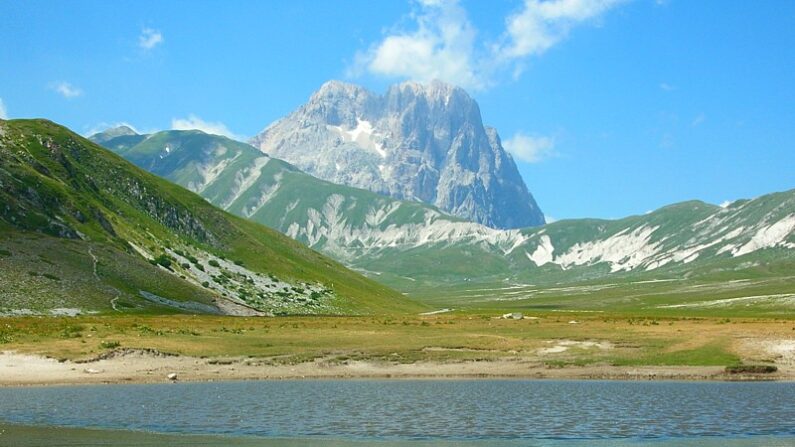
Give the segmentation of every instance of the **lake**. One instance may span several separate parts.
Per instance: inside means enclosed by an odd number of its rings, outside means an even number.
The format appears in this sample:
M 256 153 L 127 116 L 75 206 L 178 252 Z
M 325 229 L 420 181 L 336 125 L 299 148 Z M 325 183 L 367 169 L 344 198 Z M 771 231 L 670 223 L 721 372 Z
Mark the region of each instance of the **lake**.
M 753 445 L 795 445 L 795 383 L 635 382 L 496 380 L 372 380 L 308 381 L 279 381 L 11 388 L 0 389 L 0 422 L 31 425 L 136 430 L 169 434 L 227 435 L 260 445 L 306 445 L 322 440 L 325 445 L 494 445 L 517 446 L 654 445 L 713 445 L 723 447 Z M 220 437 L 225 445 L 237 445 Z

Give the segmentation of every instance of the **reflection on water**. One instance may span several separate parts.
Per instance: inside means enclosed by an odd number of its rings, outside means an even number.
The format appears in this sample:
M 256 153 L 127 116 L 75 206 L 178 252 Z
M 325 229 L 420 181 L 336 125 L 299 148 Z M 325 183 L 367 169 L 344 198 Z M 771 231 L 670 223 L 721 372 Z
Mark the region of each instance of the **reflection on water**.
M 173 433 L 244 435 L 273 438 L 289 438 L 256 445 L 310 445 L 298 438 L 323 439 L 326 446 L 331 447 L 334 439 L 349 445 L 381 443 L 385 446 L 398 445 L 457 445 L 461 444 L 518 446 L 575 445 L 712 445 L 724 447 L 747 445 L 773 445 L 773 441 L 759 444 L 761 437 L 787 443 L 795 438 L 795 384 L 783 383 L 729 383 L 534 381 L 279 381 L 255 382 L 100 386 L 0 389 L 0 419 L 17 423 L 129 429 Z

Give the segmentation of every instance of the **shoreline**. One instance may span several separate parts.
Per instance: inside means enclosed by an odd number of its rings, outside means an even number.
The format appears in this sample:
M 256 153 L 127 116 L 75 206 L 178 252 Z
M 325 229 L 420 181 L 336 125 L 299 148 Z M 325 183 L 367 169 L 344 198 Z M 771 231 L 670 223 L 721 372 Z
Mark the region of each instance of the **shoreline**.
M 139 317 L 83 317 L 71 319 L 14 318 L 3 320 L 6 342 L 0 346 L 0 386 L 101 384 L 106 383 L 168 383 L 173 373 L 180 382 L 307 379 L 482 380 L 510 379 L 676 381 L 795 381 L 795 327 L 790 320 L 759 320 L 691 319 L 666 321 L 587 317 L 575 320 L 540 317 L 510 320 L 473 315 L 406 317 L 277 318 L 269 319 L 169 316 Z M 727 374 L 727 365 L 758 367 L 758 373 Z M 764 373 L 766 368 L 778 371 Z
M 532 361 L 520 359 L 502 359 L 487 361 L 432 362 L 426 361 L 405 364 L 369 361 L 356 361 L 332 364 L 317 360 L 285 365 L 267 365 L 250 358 L 204 358 L 159 354 L 146 351 L 127 351 L 123 354 L 80 362 L 60 361 L 42 356 L 6 351 L 0 353 L 0 387 L 71 386 L 113 384 L 139 384 L 247 381 L 312 380 L 580 380 L 603 381 L 681 381 L 704 382 L 795 382 L 795 369 L 790 367 L 779 368 L 778 372 L 766 374 L 728 374 L 722 366 L 624 366 L 596 365 L 553 368 Z
M 0 421 L 0 442 L 8 441 L 12 445 L 19 447 L 35 447 L 51 444 L 56 438 L 59 446 L 111 445 L 119 447 L 123 446 L 164 445 L 175 447 L 215 446 L 222 445 L 232 447 L 311 447 L 320 444 L 330 447 L 369 446 L 394 447 L 436 447 L 440 446 L 505 447 L 523 447 L 534 441 L 546 446 L 575 447 L 668 447 L 743 447 L 756 446 L 775 447 L 789 445 L 792 435 L 769 435 L 686 438 L 649 439 L 645 438 L 584 438 L 562 439 L 445 439 L 423 440 L 375 439 L 349 439 L 330 437 L 265 437 L 239 434 L 174 433 L 101 427 L 87 427 L 17 423 Z

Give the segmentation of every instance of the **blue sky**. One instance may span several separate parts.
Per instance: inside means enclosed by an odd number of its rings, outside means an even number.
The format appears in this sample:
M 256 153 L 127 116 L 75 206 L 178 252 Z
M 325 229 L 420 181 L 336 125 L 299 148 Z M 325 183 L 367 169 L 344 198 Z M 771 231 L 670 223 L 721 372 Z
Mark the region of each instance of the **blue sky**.
M 521 173 L 544 211 L 554 218 L 627 216 L 682 200 L 699 199 L 716 203 L 795 187 L 795 1 L 557 0 L 549 4 L 527 1 L 363 1 L 266 2 L 95 2 L 0 2 L 0 114 L 11 118 L 46 117 L 82 133 L 124 121 L 143 131 L 194 126 L 247 138 L 300 105 L 327 79 L 344 79 L 381 92 L 393 81 L 434 77 L 464 85 L 479 102 L 485 123 L 495 126 L 517 159 Z

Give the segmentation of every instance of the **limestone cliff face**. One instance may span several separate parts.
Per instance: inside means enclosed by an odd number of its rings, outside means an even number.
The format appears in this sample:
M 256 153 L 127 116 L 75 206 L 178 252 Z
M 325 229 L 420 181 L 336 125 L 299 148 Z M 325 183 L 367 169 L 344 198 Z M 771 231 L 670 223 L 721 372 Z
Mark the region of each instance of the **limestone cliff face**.
M 544 216 L 520 176 L 513 160 L 503 148 L 496 130 L 483 126 L 478 105 L 463 89 L 437 81 L 427 84 L 407 82 L 392 86 L 384 95 L 377 95 L 361 87 L 331 80 L 323 85 L 307 103 L 288 116 L 270 125 L 251 141 L 253 145 L 269 155 L 288 161 L 310 174 L 332 182 L 366 189 L 396 198 L 425 202 L 457 216 L 495 228 L 516 228 L 544 224 Z

